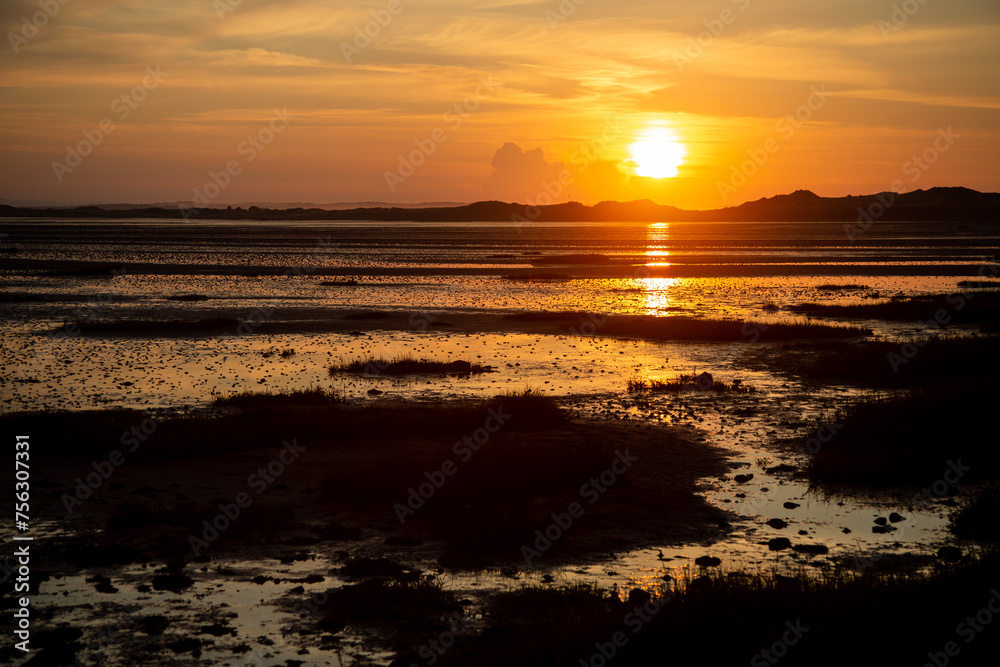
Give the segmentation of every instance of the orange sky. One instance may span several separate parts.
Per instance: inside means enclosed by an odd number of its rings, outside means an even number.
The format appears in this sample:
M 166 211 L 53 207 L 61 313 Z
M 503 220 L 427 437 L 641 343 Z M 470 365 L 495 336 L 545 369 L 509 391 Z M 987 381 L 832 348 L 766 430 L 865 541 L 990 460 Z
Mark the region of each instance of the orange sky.
M 198 192 L 214 205 L 251 201 L 467 201 L 495 199 L 536 203 L 646 198 L 686 208 L 714 208 L 806 187 L 826 197 L 951 184 L 1000 191 L 1000 4 L 993 0 L 824 0 L 716 0 L 694 3 L 570 0 L 481 2 L 392 0 L 351 3 L 249 0 L 184 0 L 160 5 L 138 0 L 6 0 L 0 10 L 8 40 L 1 52 L 0 199 L 54 202 L 153 202 L 191 200 Z M 674 178 L 637 177 L 629 146 L 652 130 L 675 135 L 685 156 Z

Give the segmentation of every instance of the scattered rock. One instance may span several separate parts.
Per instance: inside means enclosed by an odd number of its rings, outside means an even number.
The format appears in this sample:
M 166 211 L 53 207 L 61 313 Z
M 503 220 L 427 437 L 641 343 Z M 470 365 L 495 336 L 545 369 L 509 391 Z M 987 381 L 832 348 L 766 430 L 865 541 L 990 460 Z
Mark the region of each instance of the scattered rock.
M 456 360 L 447 364 L 446 369 L 447 373 L 471 374 L 472 370 L 472 366 L 470 362 L 462 360 Z
M 698 390 L 707 390 L 711 389 L 714 383 L 713 377 L 709 372 L 704 372 L 695 377 L 695 384 Z
M 189 652 L 196 658 L 201 656 L 201 640 L 194 638 L 188 638 L 167 644 L 167 648 L 171 649 L 175 653 L 180 654 Z
M 634 588 L 629 592 L 628 599 L 628 604 L 633 607 L 639 606 L 643 605 L 651 600 L 651 594 L 647 591 L 640 588 Z
M 787 501 L 783 503 L 783 507 L 786 509 L 790 509 L 790 510 L 798 508 L 800 504 L 793 502 L 789 501 Z
M 374 388 L 367 390 L 367 394 L 370 396 L 377 396 L 382 395 L 385 393 L 382 391 Z
M 152 585 L 154 590 L 168 590 L 174 592 L 179 592 L 184 589 L 188 588 L 194 583 L 192 579 L 182 572 L 176 570 L 174 571 L 167 571 L 153 577 Z
M 905 520 L 905 517 L 896 512 L 892 512 L 889 516 L 889 521 L 892 523 L 897 523 Z
M 765 523 L 772 528 L 777 529 L 782 529 L 786 528 L 789 524 L 785 521 L 779 518 L 772 518 Z
M 943 560 L 951 562 L 959 560 L 961 557 L 961 552 L 960 548 L 953 546 L 945 546 L 938 549 L 937 556 Z
M 770 551 L 778 551 L 786 549 L 791 547 L 791 542 L 788 538 L 782 537 L 774 538 L 768 541 L 767 544 Z
M 881 526 L 885 526 L 888 522 L 888 520 L 884 517 L 878 517 L 874 519 L 874 523 L 875 523 Z
M 842 529 L 842 533 L 844 534 L 848 534 L 852 533 L 852 530 L 849 528 L 845 527 Z
M 705 555 L 707 556 L 702 556 L 695 559 L 695 564 L 701 567 L 715 567 L 721 565 L 721 559 L 714 557 Z
M 738 474 L 734 476 L 735 483 L 741 484 L 745 483 L 753 479 L 755 474 L 751 473 L 747 474 Z
M 233 628 L 227 627 L 219 623 L 214 623 L 216 624 L 201 626 L 198 634 L 207 634 L 218 637 L 226 635 L 230 635 L 235 636 L 237 631 Z
M 808 535 L 808 531 L 803 529 L 801 530 L 799 530 L 798 533 L 800 535 Z
M 85 579 L 86 583 L 95 583 L 95 590 L 100 593 L 113 594 L 119 592 L 119 589 L 113 586 L 109 577 L 102 575 L 94 575 Z
M 797 552 L 811 554 L 826 554 L 829 550 L 826 545 L 818 544 L 798 544 L 791 547 Z

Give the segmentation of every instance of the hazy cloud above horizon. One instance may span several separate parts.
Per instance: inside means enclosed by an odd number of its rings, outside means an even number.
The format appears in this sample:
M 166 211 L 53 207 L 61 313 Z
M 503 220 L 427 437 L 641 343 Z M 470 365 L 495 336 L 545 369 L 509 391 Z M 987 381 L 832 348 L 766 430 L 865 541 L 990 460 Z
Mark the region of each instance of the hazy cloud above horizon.
M 242 169 L 217 199 L 416 201 L 531 198 L 559 163 L 575 172 L 565 196 L 588 202 L 633 194 L 688 208 L 709 208 L 806 187 L 826 196 L 884 190 L 902 175 L 907 162 L 932 147 L 939 129 L 951 127 L 960 138 L 909 186 L 960 185 L 1000 191 L 995 165 L 1000 147 L 1000 3 L 975 0 L 907 4 L 846 0 L 807 4 L 790 0 L 711 0 L 705 3 L 491 2 L 474 6 L 448 0 L 421 2 L 378 0 L 335 6 L 310 0 L 185 0 L 161 6 L 132 0 L 66 1 L 49 17 L 36 1 L 12 0 L 0 8 L 7 43 L 0 51 L 2 197 L 54 201 L 166 201 L 184 199 L 234 159 Z M 649 126 L 668 126 L 685 144 L 687 156 L 675 179 L 634 179 L 623 171 L 632 141 Z M 59 180 L 52 165 L 96 132 L 105 118 L 115 127 Z M 287 109 L 294 119 L 248 160 L 239 147 L 265 130 L 276 109 Z M 572 155 L 602 136 L 612 119 L 623 129 L 580 169 Z M 148 66 L 166 75 L 157 86 L 130 97 L 147 75 Z M 742 165 L 772 139 L 779 145 L 749 172 Z M 724 203 L 717 184 L 738 181 L 742 182 Z M 823 103 L 813 94 L 822 85 Z

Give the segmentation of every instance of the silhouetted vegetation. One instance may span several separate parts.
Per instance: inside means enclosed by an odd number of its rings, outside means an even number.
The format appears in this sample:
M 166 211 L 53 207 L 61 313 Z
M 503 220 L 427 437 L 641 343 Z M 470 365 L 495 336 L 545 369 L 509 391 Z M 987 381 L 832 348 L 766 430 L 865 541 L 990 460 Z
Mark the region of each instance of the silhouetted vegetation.
M 159 334 L 165 332 L 204 331 L 219 331 L 228 329 L 233 330 L 241 324 L 240 320 L 234 318 L 217 317 L 213 318 L 179 320 L 97 320 L 74 322 L 67 322 L 56 331 L 62 331 L 70 327 L 78 327 L 81 333 L 130 333 Z
M 939 327 L 951 324 L 995 324 L 1000 322 L 1000 292 L 986 292 L 966 293 L 958 292 L 946 295 L 933 295 L 897 298 L 882 302 L 841 305 L 807 303 L 789 306 L 788 310 L 805 314 L 809 316 L 845 319 L 877 319 L 899 321 L 921 321 L 930 322 Z
M 839 426 L 835 435 L 814 452 L 807 469 L 810 478 L 816 482 L 882 485 L 903 484 L 929 484 L 940 478 L 949 468 L 949 461 L 960 462 L 971 469 L 963 473 L 963 482 L 978 479 L 994 479 L 1000 470 L 1000 452 L 995 445 L 995 439 L 984 435 L 996 431 L 995 411 L 999 396 L 995 381 L 980 381 L 965 383 L 946 383 L 896 396 L 875 395 L 851 404 L 837 412 L 831 421 Z
M 697 376 L 683 374 L 675 378 L 667 380 L 630 379 L 627 384 L 627 391 L 632 392 L 657 393 L 677 393 L 698 390 L 719 393 L 752 393 L 757 390 L 749 385 L 745 385 L 739 380 L 734 380 L 730 383 L 714 380 L 706 386 L 699 385 Z
M 852 291 L 869 289 L 865 285 L 853 284 L 821 284 L 814 287 L 814 289 L 821 291 Z
M 663 584 L 652 594 L 634 588 L 623 602 L 616 592 L 590 586 L 532 587 L 493 596 L 485 612 L 485 631 L 460 635 L 455 646 L 441 655 L 442 667 L 482 666 L 573 667 L 590 664 L 641 665 L 663 664 L 666 655 L 670 664 L 715 666 L 775 664 L 777 656 L 787 665 L 923 664 L 929 652 L 941 652 L 946 642 L 956 641 L 956 623 L 984 608 L 992 596 L 987 582 L 1000 561 L 994 551 L 981 556 L 967 557 L 957 566 L 939 565 L 932 574 L 841 571 L 820 578 L 792 577 L 763 573 L 705 571 Z M 973 661 L 991 659 L 1000 640 L 986 630 L 971 643 L 961 642 L 962 655 Z M 418 660 L 414 649 L 400 656 L 394 665 L 405 665 Z M 882 640 L 870 641 L 874 631 Z
M 955 535 L 962 539 L 997 542 L 1000 538 L 1000 486 L 992 485 L 977 493 L 963 504 L 959 511 L 954 514 L 951 519 L 951 528 Z
M 726 342 L 748 342 L 819 338 L 853 338 L 871 335 L 871 330 L 849 325 L 837 326 L 804 320 L 797 322 L 751 322 L 677 316 L 663 317 L 639 315 L 607 315 L 582 311 L 532 311 L 506 315 L 504 319 L 525 322 L 566 322 L 565 331 L 585 335 L 616 336 L 657 340 L 680 340 Z
M 271 392 L 241 392 L 223 396 L 217 396 L 212 403 L 217 406 L 248 408 L 291 406 L 322 405 L 340 404 L 344 401 L 343 397 L 331 389 L 316 387 L 303 390 L 295 390 L 287 393 Z
M 1000 355 L 996 354 L 1000 338 L 989 336 L 971 337 L 934 337 L 924 340 L 915 339 L 897 342 L 891 341 L 865 341 L 857 343 L 825 346 L 816 359 L 800 370 L 808 377 L 821 380 L 839 380 L 880 387 L 912 387 L 967 376 L 995 375 L 1000 369 Z
M 341 373 L 361 374 L 370 377 L 384 375 L 393 376 L 427 374 L 432 375 L 466 375 L 488 373 L 494 371 L 493 367 L 486 365 L 460 360 L 448 362 L 437 361 L 414 357 L 410 355 L 398 355 L 391 359 L 380 357 L 370 356 L 345 363 L 335 364 L 328 367 L 328 371 L 331 376 Z

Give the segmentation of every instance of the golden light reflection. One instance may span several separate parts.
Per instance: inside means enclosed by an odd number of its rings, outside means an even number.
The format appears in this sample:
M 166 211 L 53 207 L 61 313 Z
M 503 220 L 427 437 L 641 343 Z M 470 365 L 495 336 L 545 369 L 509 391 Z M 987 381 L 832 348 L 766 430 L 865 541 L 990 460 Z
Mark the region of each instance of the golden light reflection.
M 674 305 L 671 298 L 671 288 L 682 280 L 678 278 L 642 278 L 637 280 L 638 286 L 642 291 L 646 314 L 655 315 L 670 310 Z
M 663 222 L 650 224 L 647 228 L 646 266 L 668 266 L 672 263 L 666 260 L 670 257 L 670 251 L 667 249 L 670 236 L 669 231 L 669 223 Z

